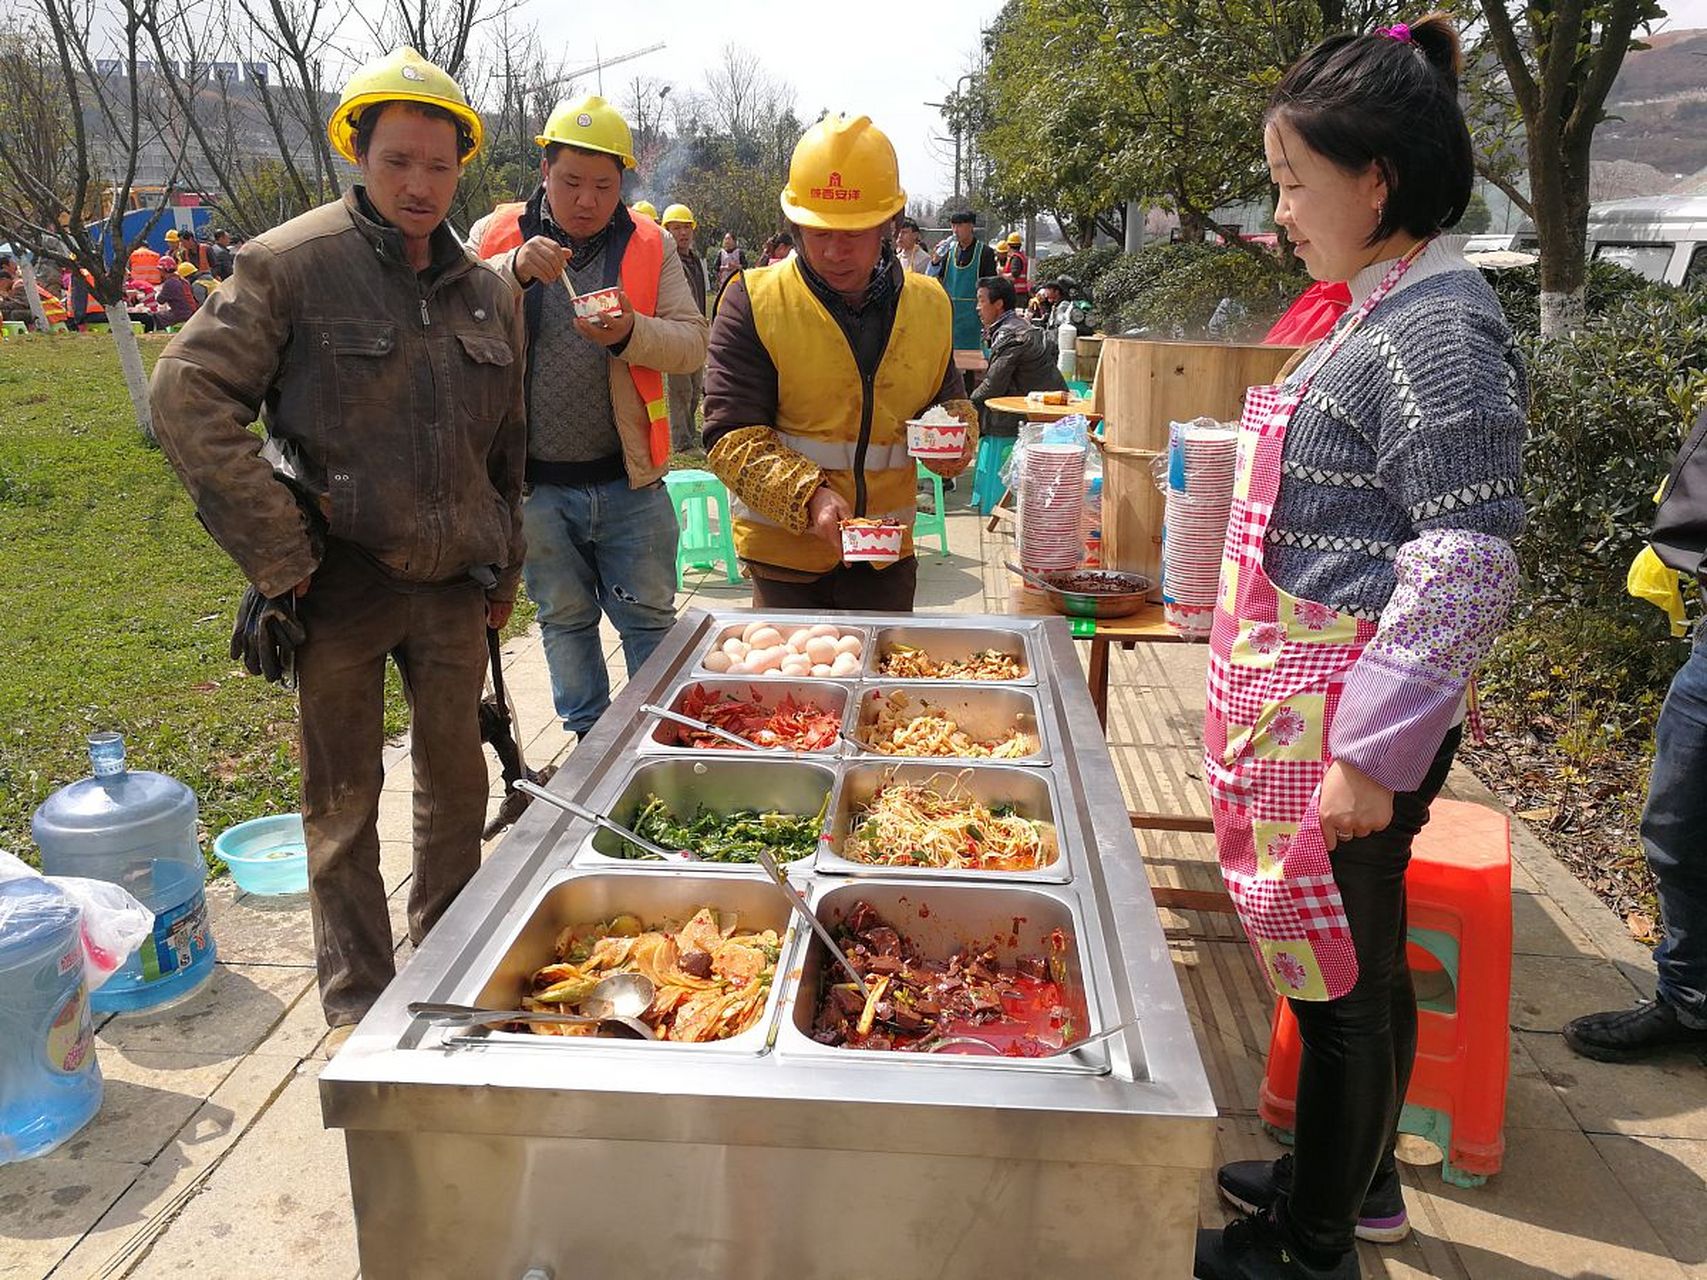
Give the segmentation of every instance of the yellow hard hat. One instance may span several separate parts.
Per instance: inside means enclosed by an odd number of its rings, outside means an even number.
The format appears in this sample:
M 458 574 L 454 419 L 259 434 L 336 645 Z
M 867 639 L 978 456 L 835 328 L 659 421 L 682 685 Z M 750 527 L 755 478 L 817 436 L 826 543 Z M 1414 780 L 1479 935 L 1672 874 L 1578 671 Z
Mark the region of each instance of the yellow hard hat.
M 803 227 L 833 230 L 863 230 L 882 225 L 905 207 L 906 197 L 900 186 L 897 157 L 889 138 L 865 116 L 850 118 L 839 114 L 826 117 L 806 131 L 793 151 L 787 184 L 780 195 L 780 205 L 786 218 Z
M 480 149 L 484 132 L 480 116 L 471 108 L 456 80 L 407 45 L 358 69 L 346 84 L 339 103 L 328 125 L 328 137 L 335 151 L 351 163 L 357 163 L 355 144 L 359 118 L 367 107 L 390 102 L 411 102 L 438 107 L 451 113 L 463 127 L 459 131 L 459 159 L 465 163 Z
M 685 223 L 692 227 L 697 227 L 697 221 L 692 212 L 685 204 L 675 203 L 666 208 L 660 221 L 667 226 L 673 223 Z
M 644 215 L 655 222 L 659 220 L 656 207 L 648 201 L 642 200 L 636 202 L 630 206 L 631 213 Z
M 177 229 L 168 229 L 165 233 L 164 239 L 170 243 L 176 243 L 180 237 Z
M 587 95 L 576 100 L 559 104 L 549 118 L 542 133 L 534 140 L 541 147 L 557 143 L 600 152 L 620 158 L 624 168 L 636 168 L 632 135 L 628 124 L 618 110 L 598 95 Z
M 1013 232 L 1007 238 L 1007 244 L 1012 247 L 1017 248 L 1023 244 L 1023 236 L 1018 232 Z
M 197 268 L 194 263 L 186 262 L 180 264 L 176 269 L 176 273 L 181 277 L 187 277 L 197 272 Z

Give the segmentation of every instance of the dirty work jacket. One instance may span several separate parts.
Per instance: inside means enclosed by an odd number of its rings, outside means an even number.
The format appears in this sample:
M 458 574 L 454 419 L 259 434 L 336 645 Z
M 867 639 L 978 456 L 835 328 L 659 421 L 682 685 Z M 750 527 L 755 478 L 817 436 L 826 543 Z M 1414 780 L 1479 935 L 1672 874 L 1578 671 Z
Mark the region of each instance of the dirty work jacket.
M 513 292 L 496 274 L 469 255 L 443 225 L 433 234 L 433 267 L 419 275 L 406 261 L 400 232 L 376 220 L 359 189 L 255 238 L 236 259 L 235 270 L 165 349 L 152 376 L 151 403 L 159 442 L 191 494 L 203 523 L 256 587 L 268 595 L 281 595 L 317 568 L 302 512 L 260 453 L 262 441 L 248 426 L 259 418 L 290 469 L 328 517 L 330 535 L 360 547 L 392 576 L 410 584 L 461 578 L 476 566 L 496 566 L 498 581 L 489 598 L 513 600 L 523 557 L 520 504 L 526 435 L 518 354 L 522 338 Z
M 605 252 L 606 288 L 621 283 L 635 308 L 634 327 L 620 348 L 609 348 L 610 394 L 630 487 L 637 490 L 660 479 L 668 469 L 670 433 L 663 373 L 690 374 L 704 365 L 709 327 L 702 307 L 696 309 L 686 276 L 675 262 L 674 243 L 653 221 L 633 218 L 625 207 L 617 206 Z M 472 226 L 468 243 L 512 288 L 522 294 L 527 334 L 538 330 L 543 287 L 562 288 L 561 282 L 532 282 L 524 290 L 514 274 L 515 249 L 546 230 L 540 208 L 546 195 L 542 185 L 527 202 L 502 205 Z M 559 412 L 574 412 L 574 406 L 558 406 Z

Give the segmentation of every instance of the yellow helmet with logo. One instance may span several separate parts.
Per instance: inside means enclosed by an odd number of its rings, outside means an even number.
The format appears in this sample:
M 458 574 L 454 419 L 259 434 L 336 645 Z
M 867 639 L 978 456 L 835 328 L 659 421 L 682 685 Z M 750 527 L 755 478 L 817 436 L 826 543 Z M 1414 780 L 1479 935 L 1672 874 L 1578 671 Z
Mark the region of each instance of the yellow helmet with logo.
M 647 200 L 639 200 L 630 206 L 631 213 L 643 215 L 655 222 L 659 220 L 656 207 Z
M 619 111 L 599 95 L 587 95 L 575 100 L 559 104 L 549 118 L 542 133 L 535 138 L 536 144 L 542 147 L 556 143 L 604 153 L 617 157 L 625 168 L 631 169 L 636 167 L 631 129 Z
M 661 222 L 666 226 L 675 223 L 685 223 L 692 227 L 697 227 L 697 221 L 692 212 L 685 204 L 675 203 L 666 208 L 661 218 Z
M 865 116 L 850 118 L 839 114 L 826 117 L 806 131 L 793 151 L 787 184 L 779 197 L 783 215 L 801 227 L 832 230 L 864 230 L 881 225 L 905 208 L 906 196 L 900 185 L 897 156 L 889 138 Z
M 1007 238 L 1007 244 L 1014 248 L 1019 248 L 1023 243 L 1023 235 L 1017 231 L 1010 234 Z
M 336 153 L 352 163 L 357 163 L 356 136 L 360 117 L 366 108 L 389 102 L 411 102 L 440 108 L 450 113 L 459 123 L 459 158 L 464 164 L 478 152 L 484 139 L 481 117 L 472 109 L 459 85 L 451 76 L 406 45 L 360 68 L 344 86 L 342 97 L 328 124 L 328 137 Z

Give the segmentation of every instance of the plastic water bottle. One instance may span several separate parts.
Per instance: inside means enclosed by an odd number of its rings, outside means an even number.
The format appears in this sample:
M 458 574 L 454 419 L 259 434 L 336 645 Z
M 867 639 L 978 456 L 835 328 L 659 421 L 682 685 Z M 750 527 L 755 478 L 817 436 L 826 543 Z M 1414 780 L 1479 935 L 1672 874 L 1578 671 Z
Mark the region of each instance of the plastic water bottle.
M 0 883 L 0 1165 L 45 1154 L 77 1132 L 99 1109 L 104 1087 L 95 1056 L 93 1024 L 84 979 L 80 908 L 55 886 L 33 876 Z
M 179 781 L 159 773 L 127 770 L 122 735 L 98 732 L 88 739 L 94 776 L 68 785 L 51 795 L 34 814 L 31 827 L 47 874 L 84 877 L 119 883 L 155 914 L 154 930 L 135 955 L 90 997 L 95 1012 L 132 1012 L 178 1001 L 197 991 L 213 974 L 215 950 L 204 898 L 206 867 L 197 838 L 197 802 L 193 792 Z
M 1058 368 L 1064 379 L 1073 379 L 1076 374 L 1076 345 L 1078 330 L 1075 324 L 1069 319 L 1060 326 L 1057 332 L 1058 354 Z

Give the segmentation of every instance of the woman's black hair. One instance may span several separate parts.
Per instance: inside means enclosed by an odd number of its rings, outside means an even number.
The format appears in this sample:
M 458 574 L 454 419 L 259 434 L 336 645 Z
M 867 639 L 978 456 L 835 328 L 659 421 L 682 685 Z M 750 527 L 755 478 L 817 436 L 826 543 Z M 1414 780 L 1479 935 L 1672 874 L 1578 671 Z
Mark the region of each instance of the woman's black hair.
M 1457 224 L 1468 204 L 1474 180 L 1472 145 L 1457 93 L 1463 53 L 1451 17 L 1436 11 L 1407 27 L 1401 25 L 1361 35 L 1338 35 L 1323 40 L 1290 67 L 1270 97 L 1264 124 L 1282 120 L 1310 149 L 1353 175 L 1377 165 L 1385 180 L 1388 194 L 1368 243 L 1374 246 L 1400 230 L 1421 238 Z

